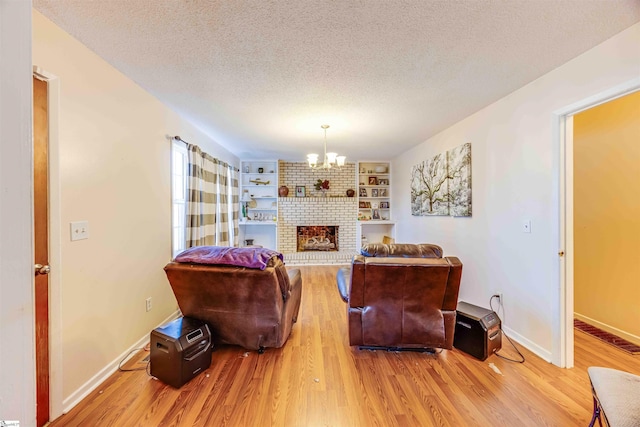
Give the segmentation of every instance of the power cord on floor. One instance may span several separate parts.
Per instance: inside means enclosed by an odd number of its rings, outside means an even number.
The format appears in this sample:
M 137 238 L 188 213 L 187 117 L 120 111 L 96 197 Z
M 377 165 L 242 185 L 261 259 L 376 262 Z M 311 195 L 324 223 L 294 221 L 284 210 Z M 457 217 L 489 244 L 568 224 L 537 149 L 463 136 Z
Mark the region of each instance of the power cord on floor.
M 495 351 L 494 354 L 500 358 L 507 361 L 511 362 L 520 363 L 525 363 L 525 357 L 520 351 L 516 345 L 507 335 L 502 328 L 502 322 L 500 329 L 503 336 L 507 338 L 512 347 L 513 347 L 520 357 L 520 360 L 516 359 L 512 359 L 504 356 Z M 491 296 L 489 303 L 491 311 L 495 311 L 492 305 L 494 298 L 500 299 L 500 295 L 496 294 Z M 504 316 L 504 310 L 503 312 L 503 318 Z
M 132 350 L 119 362 L 118 366 L 118 370 L 122 372 L 129 372 L 136 371 L 145 370 L 150 377 L 150 360 L 147 360 L 146 365 L 147 366 L 143 367 L 128 369 L 122 368 L 123 363 L 128 360 L 131 355 L 135 352 L 143 350 L 148 351 L 149 351 L 148 345 L 143 348 L 136 348 Z

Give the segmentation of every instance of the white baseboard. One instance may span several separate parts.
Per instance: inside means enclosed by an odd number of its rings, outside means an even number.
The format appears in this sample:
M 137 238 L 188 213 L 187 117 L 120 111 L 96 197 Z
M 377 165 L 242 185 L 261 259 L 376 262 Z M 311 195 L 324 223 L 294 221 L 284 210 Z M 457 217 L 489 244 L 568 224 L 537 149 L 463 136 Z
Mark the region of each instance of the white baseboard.
M 574 318 L 575 318 L 605 331 L 615 335 L 637 345 L 640 345 L 640 337 L 614 327 L 596 320 L 580 314 L 574 312 Z
M 551 363 L 552 357 L 551 352 L 547 350 L 533 342 L 510 329 L 503 326 L 504 333 L 515 342 L 523 346 L 544 360 Z M 502 348 L 507 348 L 512 345 L 507 338 L 503 336 L 502 343 Z
M 118 370 L 119 363 L 124 362 L 125 357 L 130 358 L 135 354 L 133 350 L 144 347 L 149 341 L 151 335 L 147 334 L 135 343 L 98 372 L 84 384 L 65 399 L 63 401 L 63 414 L 67 413 L 100 385 L 111 375 Z M 159 326 L 178 318 L 181 314 L 178 309 L 158 325 Z

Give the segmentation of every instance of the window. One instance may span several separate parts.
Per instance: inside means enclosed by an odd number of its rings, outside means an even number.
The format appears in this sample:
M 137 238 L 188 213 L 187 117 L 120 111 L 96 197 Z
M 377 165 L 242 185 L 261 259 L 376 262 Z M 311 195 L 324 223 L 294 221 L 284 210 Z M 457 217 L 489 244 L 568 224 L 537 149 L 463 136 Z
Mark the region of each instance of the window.
M 172 144 L 172 256 L 174 257 L 185 249 L 186 241 L 185 235 L 186 231 L 186 193 L 187 171 L 187 151 L 184 143 L 175 140 Z

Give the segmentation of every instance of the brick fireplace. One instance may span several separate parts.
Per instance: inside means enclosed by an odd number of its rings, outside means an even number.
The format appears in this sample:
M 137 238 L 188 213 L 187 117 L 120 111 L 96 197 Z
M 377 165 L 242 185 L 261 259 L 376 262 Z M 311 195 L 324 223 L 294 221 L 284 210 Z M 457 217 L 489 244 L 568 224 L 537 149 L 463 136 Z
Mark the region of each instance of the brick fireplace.
M 346 197 L 346 189 L 355 189 L 355 163 L 347 163 L 343 168 L 320 172 L 311 170 L 305 162 L 290 162 L 279 160 L 279 185 L 286 185 L 289 189 L 289 196 L 278 198 L 277 250 L 284 254 L 286 265 L 323 264 L 342 264 L 349 263 L 356 252 L 357 197 Z M 298 251 L 298 226 L 321 226 L 328 225 L 336 227 L 335 250 L 312 250 Z M 314 184 L 318 179 L 328 179 L 331 183 L 328 197 L 323 197 L 319 191 L 315 191 Z M 295 197 L 295 186 L 305 186 L 307 197 Z
M 356 250 L 356 219 L 358 210 L 355 197 L 280 197 L 278 201 L 278 251 L 287 254 L 299 252 L 299 227 L 306 227 L 311 230 L 310 233 L 319 236 L 324 236 L 327 230 L 316 228 L 322 226 L 326 229 L 328 224 L 335 228 L 335 237 L 330 238 L 330 243 L 335 243 L 335 249 L 319 249 L 318 252 L 346 252 L 351 253 Z M 307 239 L 314 236 L 306 236 Z M 312 252 L 306 250 L 302 252 Z

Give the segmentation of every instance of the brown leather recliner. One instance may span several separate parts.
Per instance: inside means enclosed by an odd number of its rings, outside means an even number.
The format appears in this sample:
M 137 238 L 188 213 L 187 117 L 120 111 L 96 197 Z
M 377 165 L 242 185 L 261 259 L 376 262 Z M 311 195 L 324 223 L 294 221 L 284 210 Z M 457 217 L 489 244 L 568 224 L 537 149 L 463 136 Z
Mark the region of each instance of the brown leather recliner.
M 181 254 L 164 268 L 183 315 L 202 320 L 208 324 L 215 344 L 220 343 L 238 345 L 250 350 L 262 350 L 269 347 L 282 347 L 287 340 L 293 325 L 297 320 L 301 300 L 302 280 L 299 269 L 286 270 L 280 254 L 267 249 L 251 248 L 200 247 L 189 249 Z
M 453 345 L 458 294 L 463 264 L 455 257 L 442 257 L 442 250 L 438 245 L 424 244 L 371 244 L 363 246 L 361 254 L 354 256 L 351 266 L 340 269 L 337 275 L 338 288 L 343 300 L 348 303 L 349 340 L 351 346 L 395 348 L 399 349 L 436 348 L 452 349 Z

